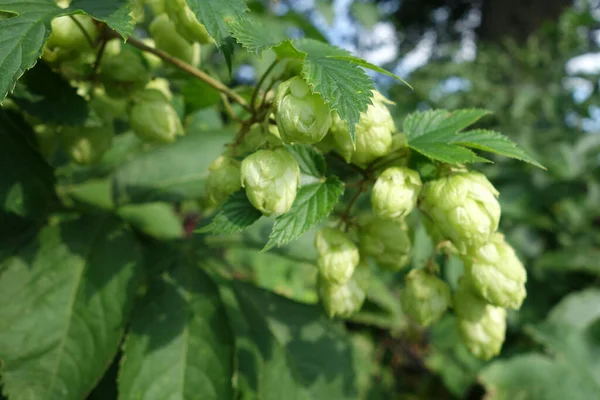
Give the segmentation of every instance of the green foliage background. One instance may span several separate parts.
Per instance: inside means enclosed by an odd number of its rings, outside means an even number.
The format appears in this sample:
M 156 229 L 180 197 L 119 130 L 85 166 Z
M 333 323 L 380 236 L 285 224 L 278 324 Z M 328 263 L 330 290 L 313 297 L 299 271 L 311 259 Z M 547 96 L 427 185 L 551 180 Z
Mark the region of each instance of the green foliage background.
M 228 226 L 212 220 L 223 234 L 191 233 L 209 223 L 210 213 L 199 204 L 209 166 L 236 133 L 217 90 L 174 70 L 164 72 L 176 89 L 173 103 L 185 121 L 186 136 L 171 145 L 153 146 L 143 143 L 123 124 L 110 149 L 97 164 L 84 167 L 71 164 L 59 150 L 47 162 L 37 149 L 41 147 L 22 111 L 45 123 L 78 124 L 90 111 L 68 82 L 39 62 L 31 71 L 49 34 L 49 21 L 64 12 L 48 0 L 21 2 L 0 0 L 0 10 L 19 16 L 0 20 L 0 93 L 9 96 L 0 110 L 0 370 L 3 394 L 9 399 L 288 399 L 532 399 L 600 399 L 600 135 L 585 128 L 600 100 L 599 74 L 566 75 L 564 66 L 572 57 L 598 49 L 584 34 L 598 24 L 586 7 L 572 9 L 521 44 L 507 42 L 497 46 L 480 46 L 474 61 L 455 63 L 449 51 L 410 75 L 411 90 L 396 81 L 385 88 L 396 105 L 392 109 L 398 127 L 404 126 L 412 149 L 428 155 L 429 141 L 411 134 L 406 116 L 418 110 L 445 109 L 491 110 L 491 114 L 477 122 L 477 141 L 493 141 L 493 152 L 544 165 L 547 169 L 493 154 L 491 164 L 475 164 L 499 188 L 503 214 L 501 228 L 528 268 L 527 298 L 520 312 L 510 312 L 508 332 L 501 356 L 485 364 L 470 355 L 457 336 L 454 316 L 449 315 L 430 330 L 419 329 L 402 314 L 398 296 L 404 274 L 379 273 L 374 279 L 365 306 L 348 321 L 328 320 L 317 303 L 314 226 L 334 208 L 337 199 L 349 200 L 339 179 L 348 171 L 330 158 L 327 164 L 303 148 L 293 150 L 317 183 L 305 186 L 294 211 L 305 223 L 301 229 L 284 216 L 276 221 L 245 214 Z M 232 84 L 229 69 L 252 64 L 258 77 L 278 55 L 306 62 L 301 74 L 338 107 L 351 125 L 369 101 L 366 94 L 338 96 L 372 84 L 361 67 L 382 71 L 338 49 L 322 46 L 323 35 L 302 15 L 292 12 L 274 18 L 260 2 L 250 2 L 252 21 L 242 17 L 230 27 L 223 17 L 246 15 L 246 3 L 240 0 L 187 1 L 217 42 L 203 47 L 202 69 L 224 82 Z M 125 36 L 135 31 L 129 12 L 139 11 L 137 2 L 74 0 L 68 12 L 86 12 Z M 428 261 L 434 246 L 422 227 L 414 233 L 413 268 Z M 444 278 L 454 286 L 463 269 L 458 258 L 439 256 Z M 379 18 L 371 3 L 356 2 L 355 22 L 367 27 Z M 575 99 L 570 84 L 590 81 L 593 91 L 583 100 Z M 463 90 L 447 92 L 442 83 L 452 76 L 469 82 Z M 305 38 L 292 44 L 285 37 L 288 27 L 304 29 Z M 443 158 L 455 148 L 474 148 L 444 141 Z M 491 131 L 502 132 L 527 152 L 497 138 Z M 242 82 L 236 92 L 248 100 L 253 90 Z M 234 212 L 244 206 L 244 198 L 227 203 Z M 324 2 L 318 3 L 324 16 L 332 9 Z M 237 115 L 247 116 L 242 108 L 233 105 Z M 230 32 L 243 45 L 233 46 Z

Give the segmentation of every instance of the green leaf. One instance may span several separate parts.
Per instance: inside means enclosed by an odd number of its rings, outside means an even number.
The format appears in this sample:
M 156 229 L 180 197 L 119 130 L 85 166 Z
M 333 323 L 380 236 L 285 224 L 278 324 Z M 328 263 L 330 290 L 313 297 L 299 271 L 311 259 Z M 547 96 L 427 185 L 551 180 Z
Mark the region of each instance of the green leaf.
M 53 171 L 34 148 L 35 136 L 22 117 L 15 112 L 0 109 L 0 168 L 1 172 L 0 177 L 0 224 L 6 224 L 5 217 L 12 215 L 24 218 L 38 218 L 44 216 L 52 206 L 56 204 L 56 197 L 54 191 L 54 180 Z
M 130 203 L 141 203 L 159 201 L 168 201 L 199 198 L 204 192 L 204 182 L 208 174 L 208 168 L 214 159 L 218 157 L 224 149 L 225 144 L 229 142 L 233 136 L 233 132 L 228 130 L 209 132 L 190 132 L 172 144 L 158 147 L 146 153 L 141 154 L 122 165 L 115 172 L 113 178 L 113 195 L 115 202 L 119 205 Z
M 451 140 L 451 143 L 475 149 L 489 152 L 520 160 L 534 165 L 545 170 L 546 168 L 536 161 L 525 151 L 507 137 L 497 132 L 486 130 L 472 130 L 461 133 Z
M 337 56 L 347 57 L 351 55 L 346 51 L 312 39 L 302 39 L 293 42 L 294 47 L 299 51 L 306 54 L 302 70 L 302 75 L 314 92 L 321 95 L 332 111 L 337 111 L 341 119 L 347 122 L 353 142 L 355 138 L 355 126 L 359 121 L 361 113 L 365 111 L 371 102 L 372 92 L 374 88 L 372 80 L 368 77 L 364 70 L 355 64 L 347 60 L 331 58 Z
M 37 65 L 24 74 L 11 97 L 23 111 L 38 119 L 42 122 L 63 125 L 83 125 L 88 117 L 88 105 L 85 99 L 78 95 L 76 88 L 72 87 L 66 79 L 54 72 L 44 63 L 37 63 Z
M 134 314 L 130 332 L 124 346 L 123 360 L 119 376 L 119 391 L 121 400 L 208 399 L 233 399 L 232 387 L 233 363 L 233 338 L 225 316 L 225 311 L 216 288 L 209 276 L 204 273 L 196 263 L 177 259 L 166 273 L 150 285 L 150 289 Z
M 187 0 L 188 5 L 195 14 L 198 20 L 205 25 L 207 31 L 214 39 L 217 45 L 223 53 L 227 61 L 228 67 L 231 74 L 231 57 L 233 53 L 233 47 L 228 38 L 230 38 L 230 31 L 229 24 L 246 18 L 247 7 L 244 0 Z
M 15 82 L 21 77 L 26 70 L 34 66 L 37 60 L 42 54 L 42 48 L 50 33 L 50 23 L 52 19 L 65 11 L 58 7 L 54 1 L 44 0 L 30 0 L 25 2 L 12 0 L 0 0 L 0 11 L 17 15 L 7 19 L 0 20 L 0 67 L 0 103 L 14 87 Z
M 297 303 L 246 283 L 236 281 L 232 282 L 233 293 L 221 284 L 222 295 L 236 339 L 236 348 L 238 371 L 238 385 L 245 398 L 258 398 L 266 400 L 296 399 L 300 400 L 319 399 L 357 399 L 356 374 L 353 368 L 353 351 L 351 342 L 340 324 L 331 321 L 325 317 L 318 306 Z
M 267 250 L 275 246 L 280 246 L 297 238 L 328 216 L 344 191 L 344 184 L 336 177 L 330 177 L 324 182 L 303 186 L 298 192 L 290 211 L 277 218 L 274 225 L 268 241 L 263 250 Z
M 326 169 L 326 162 L 323 154 L 315 149 L 314 147 L 306 145 L 291 145 L 287 147 L 288 151 L 295 157 L 299 165 L 301 174 L 319 178 L 325 175 Z
M 68 10 L 69 12 L 78 11 L 80 10 L 100 21 L 107 23 L 110 27 L 116 31 L 125 39 L 133 32 L 135 23 L 131 15 L 132 9 L 130 0 L 73 0 Z
M 246 195 L 245 190 L 240 190 L 229 197 L 219 210 L 209 225 L 197 230 L 198 233 L 205 233 L 209 232 L 214 234 L 231 233 L 240 232 L 249 227 L 262 217 L 262 213 L 253 207 Z
M 233 36 L 248 52 L 260 56 L 265 51 L 276 46 L 287 39 L 285 32 L 279 29 L 279 25 L 271 23 L 267 19 L 263 19 L 259 22 L 254 19 L 246 17 L 232 22 L 229 26 Z
M 396 75 L 378 66 L 373 64 L 366 61 L 361 58 L 354 56 L 339 56 L 330 56 L 331 58 L 348 61 L 361 67 L 366 68 L 385 75 L 391 77 L 399 82 L 404 84 L 410 88 L 413 89 L 411 85 L 403 79 Z
M 0 357 L 3 361 L 1 371 L 5 394 L 11 399 L 66 400 L 79 400 L 85 397 L 101 378 L 117 351 L 133 302 L 140 270 L 140 257 L 134 237 L 116 219 L 98 218 L 80 218 L 60 221 L 43 229 L 36 238 L 0 265 Z
M 171 240 L 184 237 L 185 231 L 184 232 L 183 222 L 177 214 L 171 204 L 160 202 L 153 203 L 125 205 L 117 210 L 117 214 L 126 221 L 132 224 L 133 227 L 145 234 L 160 240 Z

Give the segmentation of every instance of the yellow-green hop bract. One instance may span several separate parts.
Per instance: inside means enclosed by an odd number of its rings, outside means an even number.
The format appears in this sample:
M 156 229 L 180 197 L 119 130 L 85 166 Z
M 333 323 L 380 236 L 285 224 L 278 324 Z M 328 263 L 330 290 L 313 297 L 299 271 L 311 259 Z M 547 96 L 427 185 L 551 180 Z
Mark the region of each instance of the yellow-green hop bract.
M 385 170 L 377 179 L 373 188 L 371 196 L 371 202 L 373 211 L 379 218 L 386 219 L 401 219 L 408 215 L 414 208 L 417 202 L 420 191 L 422 187 L 422 183 L 419 175 L 416 171 L 402 167 L 392 167 Z
M 92 45 L 80 27 L 81 25 L 91 40 L 95 41 L 98 35 L 98 31 L 91 17 L 84 15 L 74 15 L 72 16 L 62 16 L 53 19 L 51 23 L 52 32 L 46 44 L 47 47 L 52 48 L 56 47 L 68 50 L 84 51 L 92 49 Z
M 100 78 L 105 88 L 106 94 L 112 97 L 127 97 L 144 88 L 150 79 L 150 74 L 143 62 L 142 55 L 127 47 L 123 47 L 119 53 L 113 56 L 107 56 L 103 57 L 101 63 Z
M 331 112 L 319 94 L 313 94 L 305 81 L 299 77 L 295 77 L 279 85 L 274 99 L 275 113 L 275 117 L 281 138 L 286 143 L 295 143 L 312 144 L 321 141 L 327 133 L 331 125 Z
M 319 145 L 322 150 L 327 152 L 334 151 L 341 155 L 347 163 L 351 162 L 354 151 L 354 145 L 351 140 L 350 134 L 348 130 L 347 123 L 340 118 L 338 112 L 332 112 L 332 124 L 328 133 Z
M 366 298 L 370 281 L 370 272 L 368 266 L 360 264 L 355 270 L 354 273 L 348 282 L 344 284 L 340 284 L 332 283 L 319 276 L 318 281 L 318 291 L 321 302 L 327 314 L 331 318 L 337 316 L 346 318 L 359 311 Z
M 511 246 L 504 240 L 504 236 L 499 233 L 495 233 L 489 242 L 464 258 L 466 273 L 473 288 L 480 296 L 492 305 L 508 308 L 519 309 L 526 295 L 525 284 L 527 278 L 525 269 Z
M 224 156 L 220 156 L 213 162 L 209 168 L 210 172 L 206 182 L 206 190 L 208 198 L 212 205 L 217 205 L 224 201 L 232 194 L 241 188 L 240 177 L 240 162 L 230 157 Z
M 320 274 L 325 281 L 338 284 L 344 284 L 348 282 L 353 274 L 355 269 L 359 262 L 359 252 L 357 247 L 347 234 L 337 229 L 327 227 L 322 229 L 317 233 L 315 243 L 318 255 L 317 262 Z
M 493 233 L 497 230 L 501 212 L 497 198 L 499 193 L 483 174 L 472 172 L 465 172 L 451 175 L 426 183 L 423 188 L 421 196 L 421 210 L 430 218 L 441 235 L 452 242 L 461 253 L 465 253 L 471 249 L 475 249 L 484 245 L 489 241 Z
M 244 159 L 241 166 L 241 184 L 246 190 L 247 197 L 253 206 L 267 216 L 279 216 L 290 210 L 295 199 L 300 179 L 299 165 L 294 157 L 284 148 L 280 148 L 273 150 L 259 150 Z
M 250 127 L 237 147 L 237 154 L 242 154 L 255 151 L 257 149 L 267 144 L 274 147 L 276 146 L 280 146 L 282 143 L 278 136 L 277 127 L 273 125 L 269 125 L 268 131 L 266 132 L 261 124 L 255 123 Z
M 390 113 L 386 105 L 390 102 L 382 95 L 378 92 L 374 90 L 372 101 L 365 112 L 361 114 L 360 120 L 356 126 L 356 139 L 355 150 L 352 157 L 352 162 L 363 166 L 377 159 L 386 155 L 391 151 L 392 145 L 392 135 L 396 130 L 394 122 Z
M 450 305 L 452 300 L 449 285 L 434 274 L 424 269 L 413 269 L 405 278 L 405 286 L 401 293 L 401 303 L 403 311 L 423 327 L 429 326 L 440 319 Z
M 175 57 L 180 59 L 189 64 L 194 64 L 195 58 L 195 52 L 194 45 L 186 40 L 177 32 L 175 24 L 169 18 L 167 14 L 161 14 L 154 19 L 149 28 L 150 33 L 156 45 L 156 47 Z
M 391 220 L 385 220 L 378 218 L 369 218 L 368 220 L 361 222 L 360 235 L 360 250 L 363 255 L 373 257 L 376 261 L 378 266 L 384 268 L 394 271 L 397 271 L 409 264 L 412 244 L 407 231 L 407 227 L 404 222 Z
M 136 97 L 135 103 L 130 112 L 130 125 L 135 134 L 142 139 L 151 142 L 171 143 L 175 140 L 177 136 L 184 134 L 184 130 L 177 112 L 161 92 L 155 89 L 146 89 Z
M 168 0 L 164 2 L 164 8 L 169 17 L 174 23 L 178 33 L 189 42 L 198 42 L 204 44 L 209 43 L 213 40 L 208 33 L 204 25 L 199 22 L 194 13 L 187 4 L 186 0 Z
M 506 328 L 506 309 L 491 305 L 481 298 L 476 294 L 468 281 L 464 277 L 460 279 L 459 286 L 454 293 L 453 306 L 456 313 L 459 331 L 464 343 L 470 352 L 480 359 L 487 360 L 499 353 L 505 338 Z
M 108 124 L 101 126 L 87 126 L 65 127 L 61 133 L 61 138 L 63 147 L 71 159 L 77 164 L 88 165 L 97 162 L 106 152 L 111 146 L 114 133 L 112 124 Z

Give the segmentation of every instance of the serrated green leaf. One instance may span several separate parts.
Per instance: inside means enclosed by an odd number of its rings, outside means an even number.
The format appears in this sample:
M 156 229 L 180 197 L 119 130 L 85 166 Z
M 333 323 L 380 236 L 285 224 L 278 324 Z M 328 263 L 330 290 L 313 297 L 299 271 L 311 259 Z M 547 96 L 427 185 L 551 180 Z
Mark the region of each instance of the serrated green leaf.
M 507 137 L 495 131 L 483 130 L 472 130 L 461 133 L 451 140 L 451 142 L 462 146 L 494 153 L 508 157 L 517 159 L 534 165 L 545 170 L 546 168 L 536 161 L 525 151 Z
M 140 257 L 134 237 L 118 220 L 110 218 L 83 218 L 63 221 L 44 228 L 36 238 L 0 265 L 0 357 L 3 361 L 1 374 L 5 393 L 12 399 L 65 400 L 79 400 L 86 397 L 102 376 L 118 349 L 134 299 L 140 271 Z
M 478 156 L 471 150 L 459 146 L 455 146 L 445 143 L 422 143 L 412 144 L 408 143 L 410 148 L 432 159 L 441 161 L 450 164 L 464 163 L 485 162 L 491 162 L 488 160 Z
M 135 229 L 140 231 L 145 234 L 160 240 L 171 240 L 184 237 L 185 233 L 183 222 L 176 213 L 172 205 L 167 203 L 159 202 L 154 203 L 126 205 L 117 210 L 117 214 L 123 219 L 131 224 Z
M 404 84 L 410 88 L 413 89 L 411 85 L 403 79 L 396 75 L 378 66 L 368 62 L 367 61 L 355 56 L 329 56 L 332 58 L 348 61 L 359 66 L 363 67 L 388 76 Z
M 340 56 L 344 57 L 351 56 L 348 52 L 325 43 L 310 39 L 302 39 L 293 42 L 294 47 L 299 51 L 306 54 L 302 70 L 303 77 L 311 87 L 313 92 L 320 94 L 331 109 L 337 111 L 341 119 L 346 121 L 353 141 L 355 140 L 355 126 L 360 118 L 360 114 L 366 110 L 372 99 L 373 83 L 363 69 L 347 60 L 332 58 L 332 56 Z
M 308 145 L 291 145 L 287 147 L 288 151 L 295 157 L 299 165 L 302 174 L 320 178 L 325 175 L 326 169 L 326 162 L 322 153 L 318 151 L 313 147 Z
M 190 132 L 172 144 L 158 147 L 148 152 L 140 154 L 118 167 L 113 175 L 113 197 L 116 204 L 121 205 L 129 203 L 142 203 L 158 201 L 167 201 L 198 198 L 204 193 L 204 182 L 208 174 L 208 168 L 214 159 L 216 159 L 233 136 L 233 132 L 229 130 L 208 132 Z
M 237 373 L 239 391 L 249 398 L 258 398 L 266 400 L 296 399 L 300 400 L 319 399 L 340 399 L 349 400 L 358 399 L 356 384 L 356 374 L 353 368 L 353 349 L 348 336 L 341 325 L 326 318 L 318 306 L 298 303 L 242 282 L 232 281 L 233 291 L 221 284 L 221 291 L 236 339 L 238 374 Z
M 231 380 L 233 373 L 233 340 L 217 290 L 210 278 L 195 262 L 176 260 L 169 268 L 168 272 L 152 283 L 139 308 L 134 314 L 130 332 L 124 346 L 123 362 L 119 374 L 119 400 L 208 399 L 233 399 Z
M 220 208 L 216 215 L 210 224 L 198 230 L 197 233 L 205 233 L 209 232 L 215 234 L 231 233 L 240 232 L 249 227 L 262 217 L 262 213 L 253 207 L 249 201 L 244 190 L 240 190 L 230 196 Z
M 116 31 L 125 39 L 132 33 L 135 25 L 131 14 L 132 9 L 130 0 L 73 0 L 68 10 L 70 12 L 82 11 L 87 14 L 100 21 L 104 22 L 110 27 Z
M 279 217 L 276 220 L 268 241 L 263 250 L 267 250 L 275 246 L 280 246 L 297 238 L 328 216 L 344 191 L 344 184 L 336 177 L 329 177 L 326 182 L 304 186 L 299 190 L 295 200 L 290 211 Z
M 287 39 L 285 33 L 279 29 L 279 26 L 270 23 L 264 18 L 260 23 L 254 19 L 248 17 L 234 21 L 229 25 L 233 37 L 249 52 L 259 56 L 266 50 L 276 46 Z
M 0 10 L 17 15 L 0 21 L 0 71 L 0 103 L 14 87 L 15 83 L 27 69 L 33 67 L 37 60 L 42 54 L 42 48 L 50 33 L 50 22 L 56 16 L 64 12 L 54 1 L 42 0 L 19 1 L 13 0 L 0 0 Z
M 85 99 L 77 94 L 77 89 L 71 86 L 67 80 L 57 73 L 53 72 L 45 63 L 37 63 L 35 67 L 26 72 L 16 87 L 11 99 L 24 111 L 37 118 L 44 123 L 52 123 L 62 125 L 83 125 L 88 117 L 88 105 Z

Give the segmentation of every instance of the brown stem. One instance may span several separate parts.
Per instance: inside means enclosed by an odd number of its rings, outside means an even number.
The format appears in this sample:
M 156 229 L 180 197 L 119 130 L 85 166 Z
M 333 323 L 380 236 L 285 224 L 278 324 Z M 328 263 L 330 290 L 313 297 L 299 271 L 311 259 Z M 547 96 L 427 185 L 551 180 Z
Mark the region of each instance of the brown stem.
M 226 95 L 230 99 L 240 104 L 243 108 L 252 113 L 252 109 L 243 97 L 238 94 L 219 81 L 213 78 L 204 72 L 185 62 L 180 59 L 176 58 L 161 50 L 148 46 L 142 42 L 132 37 L 129 37 L 126 42 L 128 44 L 139 49 L 150 53 L 172 64 L 178 68 L 203 81 L 210 86 Z M 110 34 L 114 37 L 120 37 L 115 31 Z
M 95 44 L 88 32 L 86 31 L 84 27 L 73 15 L 69 15 L 69 17 L 78 27 L 82 32 L 91 48 L 93 49 L 95 46 Z
M 253 109 L 255 106 L 256 98 L 260 90 L 260 88 L 264 82 L 267 77 L 275 67 L 278 64 L 279 60 L 277 59 L 271 63 L 267 69 L 263 74 L 259 80 L 252 94 L 250 104 Z

